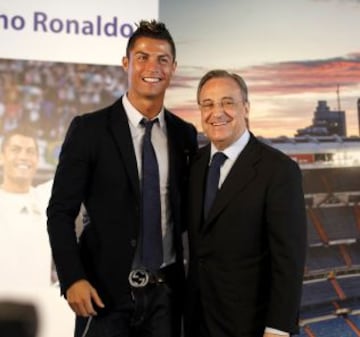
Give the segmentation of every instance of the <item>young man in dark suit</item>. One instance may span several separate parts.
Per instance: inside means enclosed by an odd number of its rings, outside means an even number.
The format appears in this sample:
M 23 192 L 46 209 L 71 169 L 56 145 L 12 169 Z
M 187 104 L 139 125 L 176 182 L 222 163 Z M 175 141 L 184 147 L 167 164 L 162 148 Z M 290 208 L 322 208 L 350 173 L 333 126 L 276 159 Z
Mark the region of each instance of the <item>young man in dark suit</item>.
M 187 337 L 261 337 L 288 336 L 297 331 L 305 253 L 306 222 L 301 173 L 297 164 L 284 154 L 260 142 L 247 129 L 249 106 L 247 86 L 241 77 L 223 70 L 209 71 L 200 81 L 197 96 L 204 131 L 211 143 L 200 150 L 192 166 L 189 181 L 189 232 L 190 254 L 188 308 L 186 323 Z
M 72 309 L 77 315 L 75 337 L 126 337 L 131 336 L 176 337 L 180 335 L 180 318 L 182 307 L 184 276 L 181 234 L 183 229 L 184 197 L 186 191 L 189 161 L 197 148 L 196 129 L 164 108 L 164 96 L 176 67 L 176 55 L 174 41 L 163 23 L 141 21 L 137 29 L 129 39 L 123 65 L 128 75 L 128 92 L 111 106 L 95 112 L 75 117 L 70 126 L 62 147 L 48 210 L 48 232 L 62 291 Z M 87 210 L 86 224 L 78 242 L 74 230 L 74 223 L 82 202 Z M 148 201 L 157 203 L 149 206 Z M 147 222 L 155 219 L 150 226 Z

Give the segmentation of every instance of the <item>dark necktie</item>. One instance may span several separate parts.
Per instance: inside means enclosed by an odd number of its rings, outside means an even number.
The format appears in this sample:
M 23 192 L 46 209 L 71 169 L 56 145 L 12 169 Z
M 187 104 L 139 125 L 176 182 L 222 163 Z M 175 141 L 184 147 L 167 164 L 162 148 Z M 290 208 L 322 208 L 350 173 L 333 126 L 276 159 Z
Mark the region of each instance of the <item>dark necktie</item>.
M 161 226 L 161 210 L 160 195 L 159 172 L 158 164 L 153 146 L 151 140 L 151 133 L 153 124 L 157 122 L 157 119 L 151 121 L 144 119 L 141 122 L 145 129 L 145 133 L 143 138 L 142 159 L 142 234 L 142 263 L 145 268 L 151 271 L 159 269 L 163 261 L 162 235 Z
M 210 209 L 215 199 L 216 194 L 218 190 L 218 187 L 220 175 L 220 169 L 223 164 L 227 158 L 225 154 L 221 152 L 216 152 L 213 156 L 210 165 L 208 169 L 206 184 L 204 204 L 204 218 L 206 219 L 208 215 Z

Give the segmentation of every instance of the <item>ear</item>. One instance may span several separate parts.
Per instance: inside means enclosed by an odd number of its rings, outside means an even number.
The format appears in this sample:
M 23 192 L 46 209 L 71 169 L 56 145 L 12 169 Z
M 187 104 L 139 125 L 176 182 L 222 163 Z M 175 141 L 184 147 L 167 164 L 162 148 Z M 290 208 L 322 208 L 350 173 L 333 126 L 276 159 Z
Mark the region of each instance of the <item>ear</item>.
M 173 74 L 176 70 L 177 66 L 177 61 L 174 61 L 173 63 L 172 70 Z
M 127 72 L 128 70 L 129 60 L 127 56 L 124 56 L 122 59 L 122 65 L 125 71 Z
M 245 118 L 249 119 L 247 118 L 249 118 L 250 108 L 250 102 L 245 102 L 244 105 L 244 114 Z

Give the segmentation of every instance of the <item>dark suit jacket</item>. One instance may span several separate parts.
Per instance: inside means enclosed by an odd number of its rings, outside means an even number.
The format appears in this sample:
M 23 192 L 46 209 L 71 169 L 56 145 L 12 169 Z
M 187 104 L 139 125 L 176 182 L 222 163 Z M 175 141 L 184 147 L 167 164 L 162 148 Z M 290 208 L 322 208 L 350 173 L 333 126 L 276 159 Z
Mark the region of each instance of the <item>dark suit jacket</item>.
M 88 279 L 98 291 L 108 309 L 125 303 L 129 298 L 128 276 L 137 244 L 140 222 L 140 191 L 137 164 L 131 135 L 126 114 L 120 99 L 111 106 L 99 111 L 75 117 L 70 126 L 63 144 L 54 180 L 54 185 L 47 212 L 49 237 L 63 294 L 78 279 Z M 183 223 L 184 203 L 183 197 L 186 192 L 189 162 L 197 147 L 195 128 L 169 112 L 165 110 L 165 119 L 167 128 L 169 155 L 169 192 L 174 224 L 174 237 L 177 261 L 180 267 L 183 261 L 181 236 Z M 85 227 L 78 243 L 74 229 L 74 221 L 83 201 L 91 222 Z
M 262 336 L 265 326 L 293 333 L 297 331 L 298 314 L 304 265 L 306 233 L 306 218 L 300 171 L 297 164 L 284 154 L 260 142 L 252 134 L 250 140 L 236 161 L 220 190 L 205 223 L 202 215 L 205 178 L 210 154 L 210 145 L 200 150 L 191 169 L 189 194 L 190 216 L 189 229 L 190 251 L 189 286 L 189 300 L 187 322 L 188 336 L 202 336 L 198 331 L 198 323 L 203 315 L 210 337 L 227 337 Z

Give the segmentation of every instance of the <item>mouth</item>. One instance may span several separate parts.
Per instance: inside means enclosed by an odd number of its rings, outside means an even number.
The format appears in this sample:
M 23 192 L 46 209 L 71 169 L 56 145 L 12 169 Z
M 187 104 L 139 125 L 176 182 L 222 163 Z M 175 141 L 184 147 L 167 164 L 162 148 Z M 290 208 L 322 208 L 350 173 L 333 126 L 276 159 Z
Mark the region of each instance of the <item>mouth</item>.
M 149 83 L 159 83 L 161 80 L 161 78 L 157 77 L 143 77 L 143 81 Z
M 17 164 L 14 166 L 18 169 L 23 170 L 29 170 L 33 167 L 31 165 L 23 163 L 19 164 Z
M 215 126 L 221 126 L 225 125 L 229 123 L 228 121 L 222 121 L 220 122 L 214 122 L 210 123 L 210 125 Z

